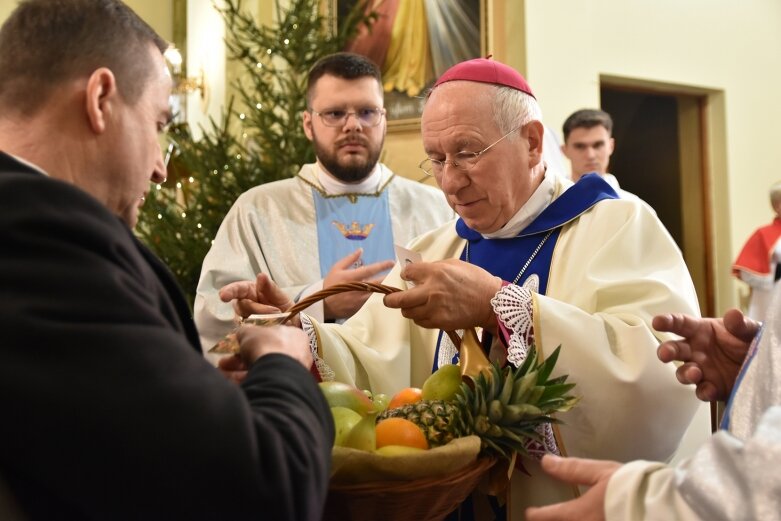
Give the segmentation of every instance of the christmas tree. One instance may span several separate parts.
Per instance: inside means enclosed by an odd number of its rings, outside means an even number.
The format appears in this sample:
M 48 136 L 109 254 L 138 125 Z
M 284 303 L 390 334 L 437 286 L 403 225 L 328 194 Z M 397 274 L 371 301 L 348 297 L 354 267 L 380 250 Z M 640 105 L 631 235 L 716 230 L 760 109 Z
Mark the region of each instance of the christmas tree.
M 309 69 L 322 56 L 341 50 L 362 24 L 369 26 L 376 16 L 366 8 L 368 1 L 357 2 L 348 15 L 339 20 L 337 30 L 332 18 L 320 13 L 321 0 L 293 0 L 284 8 L 276 1 L 276 25 L 260 27 L 253 17 L 241 9 L 241 0 L 226 0 L 219 10 L 225 22 L 228 57 L 241 65 L 242 77 L 235 84 L 238 99 L 227 104 L 220 121 L 211 121 L 210 128 L 204 128 L 202 138 L 195 141 L 186 125 L 175 125 L 168 133 L 171 142 L 167 182 L 153 186 L 141 211 L 137 234 L 172 270 L 192 306 L 203 260 L 226 213 L 240 194 L 257 185 L 293 176 L 302 164 L 314 161 L 314 154 L 301 126 L 301 114 L 306 108 L 306 80 Z

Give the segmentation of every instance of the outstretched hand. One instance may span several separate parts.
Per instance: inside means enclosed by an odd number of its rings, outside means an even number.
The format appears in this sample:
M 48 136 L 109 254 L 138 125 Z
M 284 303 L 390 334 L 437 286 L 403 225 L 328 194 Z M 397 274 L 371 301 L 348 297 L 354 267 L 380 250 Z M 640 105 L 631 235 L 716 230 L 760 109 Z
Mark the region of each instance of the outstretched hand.
M 239 385 L 246 377 L 248 371 L 254 362 L 265 355 L 278 353 L 288 356 L 302 364 L 305 368 L 309 369 L 313 361 L 307 336 L 302 330 L 287 326 L 242 326 L 237 333 L 237 337 L 240 347 L 240 352 L 234 355 L 221 357 L 218 363 L 218 369 L 227 379 Z
M 393 260 L 382 261 L 367 265 L 353 268 L 354 264 L 359 261 L 363 253 L 363 249 L 357 249 L 356 251 L 337 261 L 323 280 L 323 289 L 339 284 L 353 282 L 381 282 L 384 277 L 377 275 L 392 268 L 394 264 Z M 337 294 L 324 299 L 324 314 L 326 319 L 334 319 L 349 318 L 362 306 L 372 294 L 368 292 L 352 291 Z
M 670 332 L 683 337 L 682 339 L 663 342 L 656 352 L 662 362 L 680 361 L 684 363 L 676 370 L 676 377 L 682 384 L 696 384 L 696 397 L 704 401 L 726 400 L 729 396 L 751 342 L 759 329 L 759 323 L 746 317 L 738 309 L 731 309 L 725 313 L 724 318 L 698 318 L 681 314 L 668 314 L 654 317 L 652 324 L 656 330 Z
M 412 282 L 416 285 L 408 290 L 392 293 L 384 297 L 384 302 L 387 307 L 400 309 L 404 317 L 414 320 L 420 327 L 452 330 L 478 326 L 495 333 L 498 325 L 490 301 L 503 285 L 501 279 L 474 265 L 455 259 L 449 259 L 432 263 L 418 262 L 407 265 L 401 273 L 402 279 Z
M 228 284 L 219 290 L 220 299 L 224 302 L 233 302 L 233 306 L 237 315 L 245 318 L 252 314 L 267 314 L 287 311 L 294 303 L 270 278 L 266 273 L 257 274 L 256 281 L 239 281 Z
M 541 507 L 528 508 L 525 513 L 527 521 L 601 521 L 605 519 L 604 501 L 609 481 L 615 472 L 622 466 L 619 462 L 574 458 L 563 458 L 545 454 L 541 462 L 543 470 L 551 476 L 569 484 L 589 486 L 589 490 L 578 498 L 564 502 Z
M 283 354 L 292 358 L 300 363 L 304 368 L 309 369 L 313 362 L 312 356 L 307 335 L 301 329 L 288 326 L 251 326 L 241 326 L 237 334 L 240 345 L 240 355 L 247 365 L 252 365 L 257 359 L 270 354 Z

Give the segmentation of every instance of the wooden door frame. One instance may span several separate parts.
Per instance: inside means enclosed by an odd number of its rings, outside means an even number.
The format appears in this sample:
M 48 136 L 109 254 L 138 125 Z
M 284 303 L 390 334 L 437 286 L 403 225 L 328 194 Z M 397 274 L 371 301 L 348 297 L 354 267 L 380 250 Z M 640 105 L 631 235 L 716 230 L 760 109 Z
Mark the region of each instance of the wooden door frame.
M 679 150 L 680 177 L 682 197 L 683 249 L 686 253 L 687 263 L 704 273 L 693 273 L 693 279 L 697 277 L 701 313 L 705 316 L 714 316 L 716 312 L 716 279 L 714 265 L 713 225 L 712 221 L 713 209 L 711 198 L 712 188 L 711 170 L 709 162 L 708 109 L 708 92 L 701 89 L 695 89 L 684 86 L 663 84 L 609 76 L 600 76 L 600 88 L 642 94 L 661 95 L 675 98 L 678 106 Z

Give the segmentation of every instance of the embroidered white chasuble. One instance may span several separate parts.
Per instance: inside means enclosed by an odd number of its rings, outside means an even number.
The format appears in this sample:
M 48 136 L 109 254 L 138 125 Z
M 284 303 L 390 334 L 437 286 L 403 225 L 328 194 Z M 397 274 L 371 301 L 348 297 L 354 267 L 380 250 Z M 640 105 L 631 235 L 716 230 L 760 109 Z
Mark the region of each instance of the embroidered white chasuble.
M 228 283 L 241 280 L 254 280 L 258 273 L 267 273 L 292 299 L 311 285 L 322 284 L 316 211 L 313 196 L 313 186 L 320 186 L 316 164 L 304 165 L 296 177 L 254 187 L 240 196 L 224 219 L 203 264 L 194 307 L 194 317 L 201 336 L 202 347 L 207 350 L 233 328 L 234 311 L 230 303 L 223 303 L 218 296 L 219 289 Z M 439 189 L 396 176 L 386 167 L 379 165 L 378 177 L 370 190 L 386 193 L 392 228 L 392 242 L 406 245 L 411 239 L 452 219 L 454 214 Z M 338 188 L 332 182 L 324 185 L 324 192 L 334 193 Z M 362 233 L 365 229 L 365 224 L 360 226 Z

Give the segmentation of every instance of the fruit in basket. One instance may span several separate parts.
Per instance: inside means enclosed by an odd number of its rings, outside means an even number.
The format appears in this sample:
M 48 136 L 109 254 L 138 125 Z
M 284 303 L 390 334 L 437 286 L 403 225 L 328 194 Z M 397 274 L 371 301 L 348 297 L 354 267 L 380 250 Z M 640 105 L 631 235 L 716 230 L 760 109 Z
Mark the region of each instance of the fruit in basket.
M 557 360 L 560 348 L 556 349 L 543 363 L 538 364 L 536 350 L 532 346 L 524 363 L 518 368 L 510 367 L 500 368 L 494 363 L 489 370 L 481 372 L 473 381 L 474 388 L 463 382 L 453 401 L 426 400 L 385 411 L 379 419 L 396 417 L 408 419 L 420 427 L 432 447 L 443 445 L 455 438 L 474 434 L 480 437 L 483 450 L 489 450 L 509 459 L 514 452 L 526 453 L 525 444 L 531 440 L 541 441 L 536 429 L 543 423 L 558 423 L 550 415 L 556 412 L 564 412 L 574 406 L 578 398 L 567 394 L 575 385 L 565 383 L 567 376 L 548 379 Z
M 369 451 L 374 451 L 376 448 L 376 433 L 375 429 L 378 413 L 375 411 L 371 411 L 364 415 L 347 434 L 344 441 L 344 446 L 358 450 Z
M 398 445 L 417 448 L 425 450 L 429 448 L 429 444 L 424 434 L 417 424 L 403 418 L 388 418 L 377 423 L 376 428 L 376 445 L 378 449 L 387 446 Z
M 362 418 L 360 414 L 351 409 L 345 407 L 338 406 L 330 408 L 333 416 L 335 425 L 335 433 L 334 446 L 344 446 L 347 435 Z
M 372 400 L 374 405 L 374 409 L 381 412 L 387 409 L 390 401 L 390 397 L 386 394 L 382 393 L 376 393 L 372 395 Z
M 392 457 L 397 456 L 402 456 L 412 454 L 416 454 L 426 451 L 424 449 L 402 445 L 385 445 L 376 449 L 375 453 L 384 456 Z
M 462 382 L 461 370 L 460 366 L 449 364 L 441 367 L 426 379 L 422 387 L 422 399 L 427 400 L 452 400 L 458 391 Z
M 374 409 L 373 403 L 365 393 L 346 383 L 333 381 L 319 382 L 319 386 L 325 397 L 330 407 L 346 407 L 362 415 L 366 415 L 370 411 Z
M 391 399 L 388 405 L 388 409 L 394 409 L 407 404 L 411 404 L 422 400 L 422 391 L 420 388 L 412 387 L 407 387 L 396 393 Z

